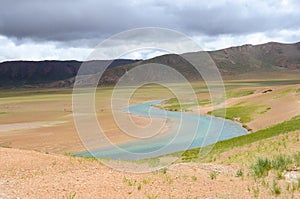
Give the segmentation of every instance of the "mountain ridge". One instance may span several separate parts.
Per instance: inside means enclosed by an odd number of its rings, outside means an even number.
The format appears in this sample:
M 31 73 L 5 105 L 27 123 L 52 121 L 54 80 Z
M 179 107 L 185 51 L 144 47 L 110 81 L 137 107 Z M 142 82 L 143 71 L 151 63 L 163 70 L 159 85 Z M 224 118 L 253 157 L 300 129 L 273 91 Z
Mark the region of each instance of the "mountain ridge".
M 268 43 L 256 45 L 247 44 L 239 46 L 235 46 L 213 51 L 206 51 L 215 63 L 223 77 L 251 74 L 285 73 L 296 73 L 300 72 L 300 42 L 290 44 L 286 44 L 275 42 L 268 42 Z M 56 60 L 48 61 L 20 61 L 4 62 L 0 63 L 0 84 L 3 87 L 11 86 L 10 87 L 69 87 L 73 85 L 77 73 L 81 64 L 88 65 L 85 72 L 87 74 L 94 74 L 102 70 L 104 65 L 108 65 L 109 60 L 101 60 L 82 62 L 74 60 L 66 61 L 60 61 Z M 172 54 L 167 54 L 144 60 L 134 60 L 126 59 L 114 60 L 108 68 L 103 74 L 99 82 L 100 85 L 111 84 L 115 84 L 123 74 L 132 68 L 142 64 L 158 63 L 170 66 L 176 70 L 189 80 L 194 81 L 201 80 L 201 78 L 195 69 L 185 60 L 180 55 Z M 192 52 L 188 53 L 192 58 L 197 59 L 201 52 Z

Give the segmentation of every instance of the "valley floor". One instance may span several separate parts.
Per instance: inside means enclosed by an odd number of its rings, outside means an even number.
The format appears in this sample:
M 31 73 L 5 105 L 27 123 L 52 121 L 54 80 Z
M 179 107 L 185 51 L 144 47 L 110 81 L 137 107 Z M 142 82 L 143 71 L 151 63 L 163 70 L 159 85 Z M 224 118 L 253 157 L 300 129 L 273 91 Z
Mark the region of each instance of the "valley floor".
M 0 198 L 148 198 L 300 198 L 300 181 L 291 181 L 286 175 L 292 174 L 300 177 L 300 150 L 299 146 L 300 134 L 299 126 L 288 132 L 283 129 L 284 134 L 280 134 L 261 140 L 224 150 L 220 150 L 208 159 L 177 163 L 159 171 L 140 174 L 125 173 L 114 170 L 93 159 L 74 157 L 66 154 L 85 150 L 75 129 L 72 115 L 71 90 L 60 90 L 50 94 L 49 90 L 41 91 L 4 91 L 0 93 Z M 288 121 L 300 115 L 300 87 L 299 80 L 295 83 L 273 82 L 227 82 L 226 118 L 239 122 L 253 132 Z M 116 143 L 129 140 L 128 136 L 120 134 L 120 131 L 113 122 L 109 104 L 110 100 L 111 89 L 104 89 L 96 94 L 97 101 L 96 108 L 99 121 L 102 121 L 109 137 Z M 291 160 L 284 159 L 280 164 L 286 164 L 283 170 L 267 168 L 267 176 L 259 177 L 254 174 L 253 165 L 260 158 L 267 158 L 271 160 L 282 154 Z M 156 100 L 158 95 L 164 100 L 172 97 L 169 93 L 154 86 L 149 86 L 136 93 L 131 103 L 139 103 L 149 100 Z M 212 110 L 209 105 L 205 104 L 199 108 L 195 107 L 185 107 L 190 111 L 201 114 L 211 114 L 219 117 L 220 109 Z M 196 84 L 195 88 L 199 99 L 205 101 L 208 96 L 207 91 L 202 92 L 203 84 Z M 134 116 L 133 120 L 140 125 L 144 125 L 148 123 L 147 119 Z M 171 109 L 178 109 L 178 105 L 173 103 L 162 105 Z M 280 124 L 276 130 L 281 131 Z

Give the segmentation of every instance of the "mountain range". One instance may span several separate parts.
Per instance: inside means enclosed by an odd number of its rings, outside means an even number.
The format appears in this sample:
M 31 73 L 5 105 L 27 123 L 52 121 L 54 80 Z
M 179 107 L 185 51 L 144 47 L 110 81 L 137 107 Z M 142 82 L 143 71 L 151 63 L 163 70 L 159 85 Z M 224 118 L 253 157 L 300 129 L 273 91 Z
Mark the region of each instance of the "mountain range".
M 201 77 L 189 63 L 179 55 L 173 54 L 164 55 L 145 60 L 118 59 L 113 61 L 107 60 L 100 60 L 83 62 L 77 61 L 10 61 L 0 63 L 0 87 L 70 87 L 74 84 L 75 77 L 81 65 L 88 66 L 83 74 L 91 75 L 101 71 L 105 66 L 109 65 L 103 74 L 99 82 L 100 85 L 107 84 L 115 84 L 124 73 L 138 65 L 156 63 L 162 64 L 170 66 L 185 76 L 189 80 L 194 81 L 201 80 Z M 233 78 L 239 76 L 263 77 L 272 74 L 294 74 L 294 76 L 300 75 L 300 42 L 292 44 L 285 44 L 273 42 L 257 45 L 244 45 L 213 51 L 206 51 L 215 63 L 223 77 L 224 78 Z M 204 52 L 193 52 L 188 55 L 196 60 Z

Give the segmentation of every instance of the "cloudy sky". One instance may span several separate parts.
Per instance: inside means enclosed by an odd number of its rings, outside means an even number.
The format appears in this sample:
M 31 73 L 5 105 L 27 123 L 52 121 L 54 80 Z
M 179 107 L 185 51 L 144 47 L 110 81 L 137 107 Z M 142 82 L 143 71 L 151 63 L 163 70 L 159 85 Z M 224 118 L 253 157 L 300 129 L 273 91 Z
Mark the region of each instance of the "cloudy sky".
M 153 0 L 123 0 L 117 1 L 95 0 L 47 0 L 43 1 L 37 0 L 1 0 L 0 13 L 0 61 L 13 60 L 36 60 L 55 59 L 66 60 L 70 59 L 85 60 L 98 43 L 122 31 L 134 28 L 149 27 L 159 27 L 172 29 L 183 33 L 194 39 L 205 50 L 212 50 L 244 44 L 258 44 L 272 41 L 288 43 L 300 42 L 300 0 L 239 0 L 235 1 L 225 0 L 211 0 L 207 1 L 191 0 L 167 0 L 163 1 Z M 151 51 L 146 53 L 136 52 L 129 55 L 130 58 L 145 58 L 157 55 L 162 52 Z M 126 45 L 129 41 L 120 41 L 120 45 Z

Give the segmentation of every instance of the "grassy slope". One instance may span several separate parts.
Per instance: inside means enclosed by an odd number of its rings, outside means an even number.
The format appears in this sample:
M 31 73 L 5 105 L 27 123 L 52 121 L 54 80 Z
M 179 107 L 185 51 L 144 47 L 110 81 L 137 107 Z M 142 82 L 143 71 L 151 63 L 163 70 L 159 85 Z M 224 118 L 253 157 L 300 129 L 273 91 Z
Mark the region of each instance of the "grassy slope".
M 200 152 L 205 151 L 206 151 L 206 147 L 202 148 L 199 148 L 188 150 L 182 154 L 182 161 L 188 162 L 191 161 L 207 161 L 212 160 L 212 157 L 218 155 L 223 152 L 239 147 L 272 137 L 298 130 L 300 130 L 300 116 L 298 116 L 288 121 L 283 122 L 274 126 L 253 133 L 238 137 L 216 143 L 208 154 L 204 154 L 205 156 Z

